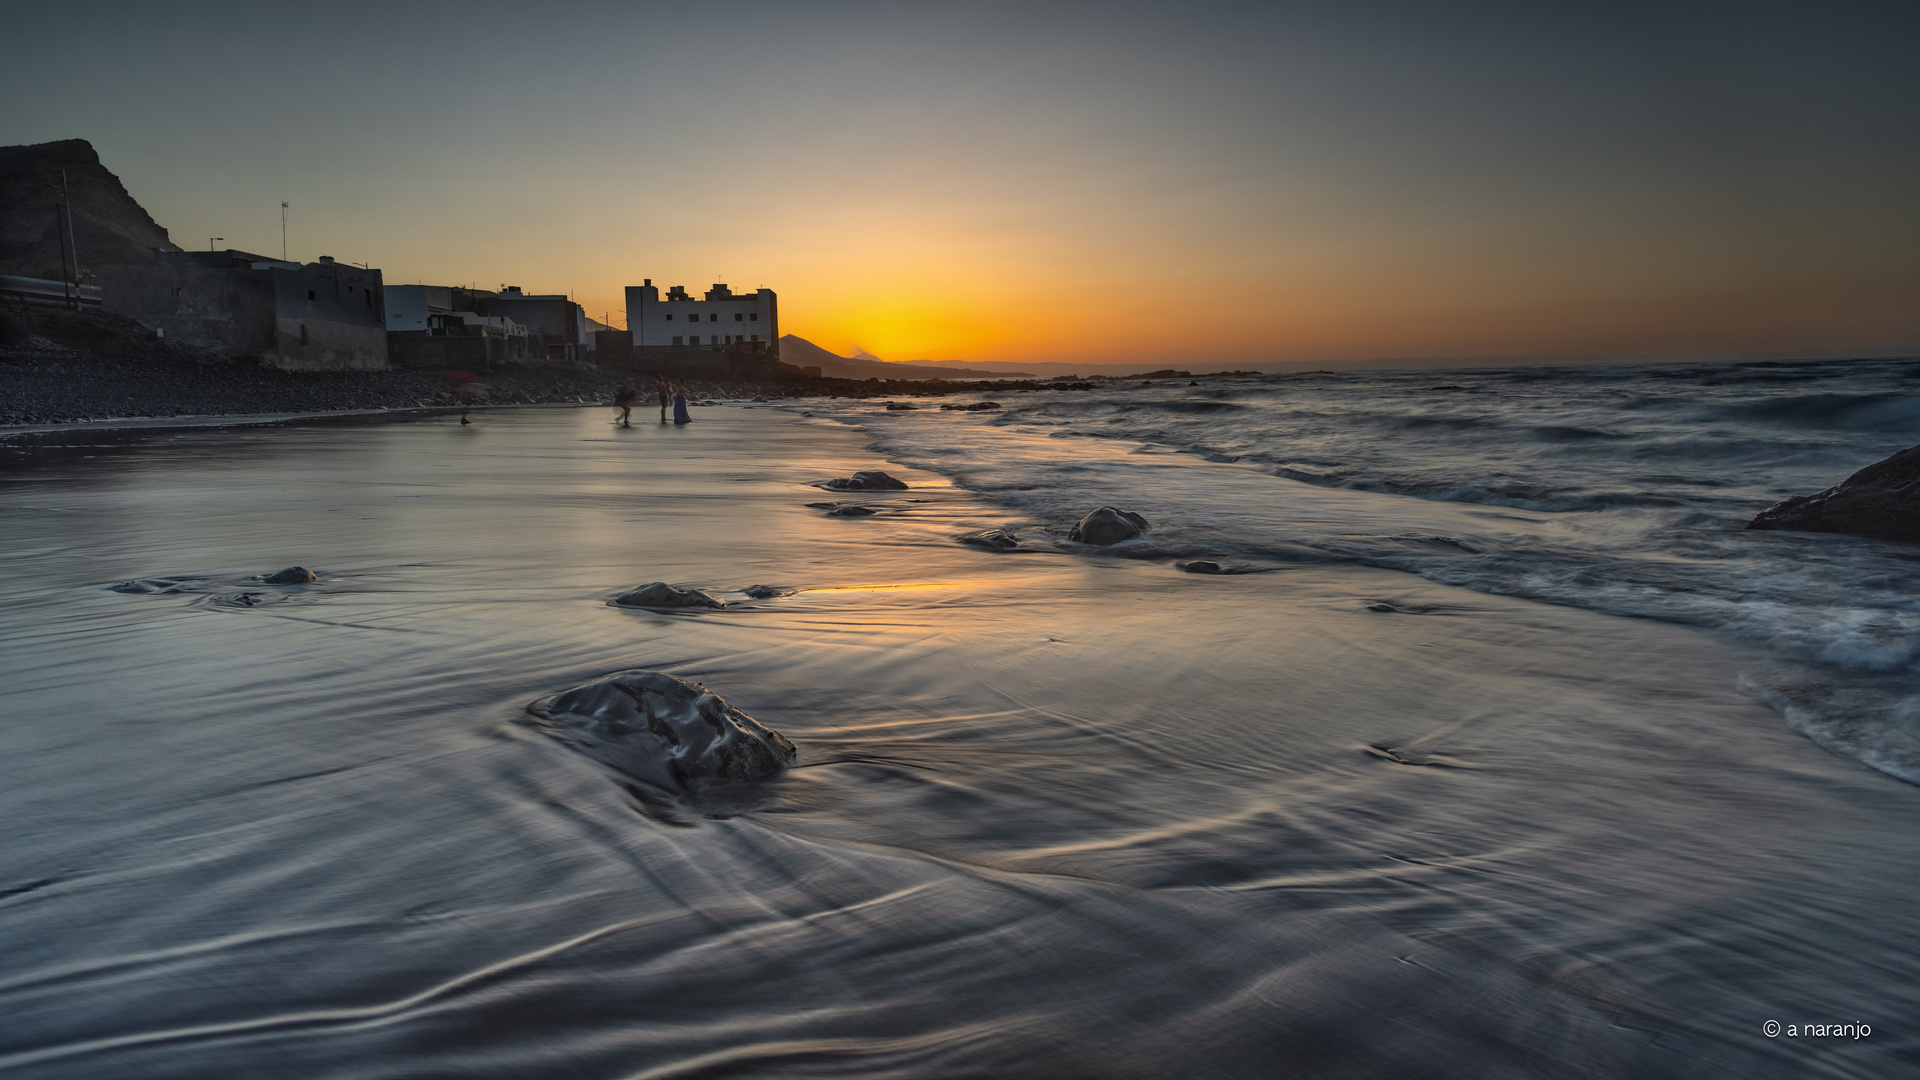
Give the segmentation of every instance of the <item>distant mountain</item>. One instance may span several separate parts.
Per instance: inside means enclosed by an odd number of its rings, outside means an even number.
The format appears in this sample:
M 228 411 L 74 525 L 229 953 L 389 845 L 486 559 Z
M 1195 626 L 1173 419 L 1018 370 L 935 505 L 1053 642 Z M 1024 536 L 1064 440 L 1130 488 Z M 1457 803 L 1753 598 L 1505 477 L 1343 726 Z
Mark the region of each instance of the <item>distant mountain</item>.
M 868 354 L 858 357 L 842 357 L 790 333 L 780 338 L 780 358 L 783 362 L 803 367 L 819 366 L 824 376 L 864 380 L 868 378 L 918 380 L 945 379 L 977 380 L 1004 377 L 1026 377 L 1024 372 L 1007 372 L 928 366 L 923 363 L 907 364 L 881 361 Z
M 151 263 L 153 248 L 178 251 L 166 232 L 128 193 L 117 176 L 106 170 L 89 141 L 74 139 L 33 145 L 0 147 L 0 273 L 58 279 L 62 266 L 62 246 L 54 207 L 60 196 L 61 171 L 65 168 L 72 204 L 74 243 L 81 270 L 92 270 L 104 265 Z

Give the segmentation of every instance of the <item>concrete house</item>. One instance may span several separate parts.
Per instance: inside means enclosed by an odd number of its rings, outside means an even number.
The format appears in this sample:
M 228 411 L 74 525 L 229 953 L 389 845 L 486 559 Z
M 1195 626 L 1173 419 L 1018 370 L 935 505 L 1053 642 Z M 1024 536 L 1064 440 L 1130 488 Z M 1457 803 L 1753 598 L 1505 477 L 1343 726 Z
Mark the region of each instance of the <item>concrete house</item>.
M 699 299 L 692 298 L 681 285 L 670 288 L 665 299 L 647 278 L 642 286 L 626 288 L 627 317 L 636 357 L 645 356 L 647 350 L 695 348 L 777 354 L 779 334 L 776 293 L 764 287 L 751 294 L 735 295 L 725 283 L 715 284 Z
M 495 364 L 509 364 L 539 358 L 544 348 L 525 326 L 503 315 L 480 315 L 475 308 L 494 298 L 492 293 L 447 286 L 389 285 L 384 290 L 390 362 L 398 367 L 490 370 Z
M 329 256 L 305 265 L 229 249 L 209 252 L 156 252 L 153 265 L 103 266 L 101 272 L 102 308 L 126 315 L 166 338 L 212 349 L 229 356 L 255 356 L 267 365 L 292 370 L 369 370 L 389 367 L 382 271 L 337 262 Z

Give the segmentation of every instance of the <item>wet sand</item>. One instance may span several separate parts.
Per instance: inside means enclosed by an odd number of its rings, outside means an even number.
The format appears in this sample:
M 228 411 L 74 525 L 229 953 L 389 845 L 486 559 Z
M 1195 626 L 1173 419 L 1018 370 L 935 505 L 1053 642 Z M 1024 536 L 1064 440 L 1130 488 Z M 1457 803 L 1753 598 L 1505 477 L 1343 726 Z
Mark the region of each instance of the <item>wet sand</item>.
M 495 411 L 463 429 L 456 418 L 65 436 L 59 449 L 7 452 L 0 662 L 9 753 L 0 759 L 1 1070 L 20 1076 L 1522 1076 L 1882 1076 L 1913 1068 L 1920 925 L 1907 896 L 1920 836 L 1916 789 L 1818 749 L 1737 689 L 1740 652 L 1686 629 L 1447 589 L 1389 571 L 1327 565 L 1217 578 L 1120 558 L 975 550 L 953 537 L 1020 520 L 935 476 L 878 460 L 846 428 L 769 409 L 707 408 L 690 427 L 611 426 L 611 409 Z M 631 666 L 699 680 L 798 745 L 799 765 L 719 818 L 644 813 L 601 765 L 524 723 L 528 701 Z M 606 607 L 608 597 L 652 579 L 703 588 L 731 602 L 725 611 L 665 615 Z M 823 516 L 812 482 L 875 467 L 909 481 L 909 492 L 833 494 L 882 511 L 864 519 Z M 1870 1023 L 1868 1039 L 1766 1038 L 1765 1021 Z M 104 586 L 163 575 L 204 579 L 181 593 L 126 596 Z M 244 580 L 297 562 L 320 572 L 316 584 L 273 590 Z M 799 590 L 761 601 L 735 591 L 755 583 Z

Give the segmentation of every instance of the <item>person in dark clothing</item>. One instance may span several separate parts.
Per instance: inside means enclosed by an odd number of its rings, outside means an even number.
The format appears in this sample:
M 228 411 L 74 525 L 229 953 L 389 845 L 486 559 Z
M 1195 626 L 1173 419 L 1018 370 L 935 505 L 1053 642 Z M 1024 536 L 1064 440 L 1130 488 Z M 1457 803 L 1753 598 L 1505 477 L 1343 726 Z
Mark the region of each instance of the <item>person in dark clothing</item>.
M 630 415 L 632 408 L 642 400 L 640 393 L 636 389 L 629 387 L 623 387 L 618 390 L 613 404 L 621 410 L 620 426 L 630 427 Z
M 660 409 L 660 422 L 663 424 L 667 422 L 667 412 L 670 396 L 669 384 L 663 373 L 656 376 L 657 384 L 657 391 Z

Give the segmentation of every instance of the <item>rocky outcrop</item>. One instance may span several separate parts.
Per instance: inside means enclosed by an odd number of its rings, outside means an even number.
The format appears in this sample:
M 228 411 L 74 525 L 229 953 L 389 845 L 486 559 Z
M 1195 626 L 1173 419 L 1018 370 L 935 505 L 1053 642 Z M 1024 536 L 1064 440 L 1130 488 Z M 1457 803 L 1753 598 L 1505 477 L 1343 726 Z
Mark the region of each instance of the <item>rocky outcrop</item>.
M 271 574 L 263 576 L 260 580 L 264 583 L 274 585 L 305 584 L 317 580 L 317 575 L 306 568 L 298 566 L 293 566 Z
M 1815 494 L 1788 499 L 1761 512 L 1747 525 L 1747 529 L 1823 532 L 1920 543 L 1920 446 L 1915 446 L 1862 469 L 1835 486 Z
M 1018 545 L 1018 535 L 1012 531 L 1004 528 L 997 528 L 960 536 L 959 542 L 998 551 L 1014 550 Z
M 663 582 L 656 581 L 638 587 L 609 601 L 612 606 L 658 609 L 686 609 L 690 608 L 721 609 L 727 607 L 724 602 L 701 590 L 679 588 Z
M 792 742 L 746 715 L 703 686 L 660 672 L 628 669 L 534 703 L 528 710 L 551 733 L 629 778 L 673 793 L 691 793 L 694 789 L 719 783 L 754 781 L 777 775 L 795 762 L 797 753 Z
M 858 471 L 849 478 L 837 478 L 815 485 L 827 490 L 848 491 L 907 490 L 909 485 L 882 471 Z
M 1138 536 L 1149 528 L 1147 520 L 1140 515 L 1108 506 L 1102 506 L 1089 513 L 1074 526 L 1068 537 L 1069 541 L 1103 546 L 1115 544 Z

